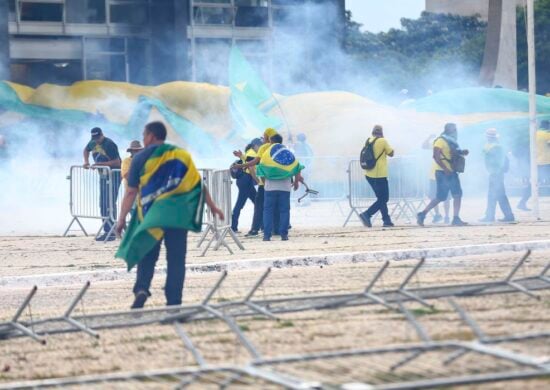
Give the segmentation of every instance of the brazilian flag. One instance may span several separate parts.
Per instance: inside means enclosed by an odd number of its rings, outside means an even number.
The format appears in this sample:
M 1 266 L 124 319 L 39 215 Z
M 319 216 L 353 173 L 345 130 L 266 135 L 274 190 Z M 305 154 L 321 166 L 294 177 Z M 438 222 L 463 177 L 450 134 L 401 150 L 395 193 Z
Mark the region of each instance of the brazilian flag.
M 189 153 L 182 149 L 168 144 L 162 144 L 156 148 L 143 167 L 140 177 L 139 191 L 135 208 L 128 228 L 117 252 L 115 257 L 125 259 L 129 270 L 142 260 L 145 256 L 163 237 L 163 228 L 174 228 L 185 229 L 197 232 L 201 230 L 204 202 L 201 178 L 193 162 Z
M 256 171 L 257 176 L 266 178 L 272 180 L 279 180 L 291 178 L 305 168 L 297 161 L 293 153 L 282 144 L 273 144 L 264 152 Z

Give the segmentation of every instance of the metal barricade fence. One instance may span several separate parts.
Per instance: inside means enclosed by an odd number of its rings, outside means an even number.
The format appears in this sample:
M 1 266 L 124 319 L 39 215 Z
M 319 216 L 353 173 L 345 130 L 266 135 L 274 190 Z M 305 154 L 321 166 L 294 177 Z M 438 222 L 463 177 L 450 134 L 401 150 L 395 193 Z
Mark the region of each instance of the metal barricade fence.
M 204 185 L 208 188 L 213 201 L 222 211 L 225 217 L 223 221 L 213 214 L 207 206 L 205 209 L 205 214 L 203 223 L 206 227 L 201 236 L 197 245 L 199 248 L 206 240 L 211 233 L 211 236 L 201 255 L 203 257 L 214 243 L 213 249 L 218 250 L 222 245 L 227 248 L 232 255 L 233 253 L 226 240 L 228 234 L 240 249 L 244 250 L 243 246 L 231 228 L 232 199 L 231 201 L 232 182 L 229 170 L 222 170 L 200 169 Z
M 103 167 L 85 168 L 82 166 L 71 166 L 69 176 L 67 177 L 70 182 L 70 199 L 69 203 L 72 219 L 63 236 L 66 236 L 75 221 L 87 237 L 88 235 L 80 220 L 83 219 L 98 219 L 102 221 L 101 225 L 95 237 L 99 236 L 102 229 L 107 228 L 105 240 L 114 232 L 116 217 L 116 199 L 118 196 L 118 187 L 120 183 L 120 170 L 112 170 L 108 167 Z
M 427 175 L 423 170 L 419 171 L 420 162 L 418 158 L 405 156 L 406 157 L 395 158 L 388 161 L 388 182 L 390 195 L 390 199 L 388 203 L 389 214 L 395 221 L 403 218 L 410 222 L 414 219 L 415 215 L 425 204 L 426 195 Z M 360 213 L 368 208 L 375 200 L 375 196 L 365 177 L 364 171 L 361 167 L 359 160 L 353 160 L 349 162 L 347 173 L 348 181 L 348 200 L 351 210 L 347 218 L 344 223 L 344 228 L 349 223 L 354 214 L 358 217 Z

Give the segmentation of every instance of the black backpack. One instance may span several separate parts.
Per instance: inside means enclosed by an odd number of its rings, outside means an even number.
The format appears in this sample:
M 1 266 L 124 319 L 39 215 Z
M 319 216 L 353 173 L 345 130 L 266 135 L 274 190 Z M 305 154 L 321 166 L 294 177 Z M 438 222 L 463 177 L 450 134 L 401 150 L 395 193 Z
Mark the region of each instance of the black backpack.
M 373 169 L 376 165 L 377 161 L 381 156 L 375 157 L 374 150 L 374 145 L 378 138 L 374 138 L 374 139 L 371 143 L 367 140 L 365 145 L 361 151 L 360 160 L 361 168 L 365 170 L 369 170 Z

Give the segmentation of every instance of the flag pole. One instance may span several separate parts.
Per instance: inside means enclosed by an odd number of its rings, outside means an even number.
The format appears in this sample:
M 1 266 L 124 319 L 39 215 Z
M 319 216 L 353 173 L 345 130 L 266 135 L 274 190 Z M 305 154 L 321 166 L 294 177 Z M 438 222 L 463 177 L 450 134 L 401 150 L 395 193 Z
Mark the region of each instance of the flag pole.
M 527 34 L 528 56 L 529 101 L 529 126 L 530 148 L 530 167 L 531 187 L 533 206 L 533 215 L 537 221 L 540 217 L 539 206 L 538 175 L 536 141 L 537 126 L 536 95 L 536 73 L 535 50 L 534 0 L 527 0 Z

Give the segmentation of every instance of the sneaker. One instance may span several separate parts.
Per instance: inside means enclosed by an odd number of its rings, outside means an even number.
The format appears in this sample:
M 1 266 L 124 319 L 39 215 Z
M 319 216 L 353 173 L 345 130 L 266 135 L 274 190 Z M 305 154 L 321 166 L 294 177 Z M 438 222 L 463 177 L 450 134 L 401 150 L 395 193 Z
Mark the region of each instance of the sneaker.
M 254 237 L 259 235 L 258 231 L 257 231 L 252 230 L 248 232 L 245 236 L 246 237 Z
M 288 235 L 282 235 L 281 238 L 282 241 L 288 241 L 289 239 Z
M 453 217 L 452 223 L 450 223 L 454 226 L 464 226 L 468 225 L 468 224 L 460 219 L 460 217 Z
M 372 226 L 371 220 L 369 216 L 363 213 L 362 212 L 359 216 L 364 226 L 367 227 L 371 228 Z
M 135 294 L 135 298 L 133 303 L 131 307 L 131 309 L 139 309 L 143 308 L 145 303 L 148 298 L 148 296 L 147 292 L 143 291 L 139 291 Z
M 235 233 L 239 233 L 241 232 L 237 229 L 233 228 L 230 229 Z
M 264 235 L 263 240 L 264 241 L 271 241 L 271 238 L 269 237 L 265 237 Z
M 385 222 L 383 223 L 383 227 L 393 227 L 395 226 L 390 220 L 389 222 Z
M 511 223 L 515 222 L 515 220 L 514 216 L 510 216 L 512 217 L 506 217 L 498 220 L 498 222 L 505 223 Z
M 479 219 L 478 222 L 483 223 L 494 223 L 495 221 L 496 220 L 489 218 L 486 217 Z
M 95 240 L 99 242 L 113 241 L 116 240 L 116 235 L 114 234 L 107 235 L 107 233 L 104 233 L 104 234 L 96 238 Z
M 425 213 L 421 212 L 420 212 L 418 213 L 417 214 L 417 224 L 420 226 L 424 226 L 424 221 L 426 216 Z
M 443 218 L 441 214 L 437 214 L 433 217 L 432 222 L 432 223 L 437 224 L 435 223 L 439 223 L 444 220 L 443 219 Z

